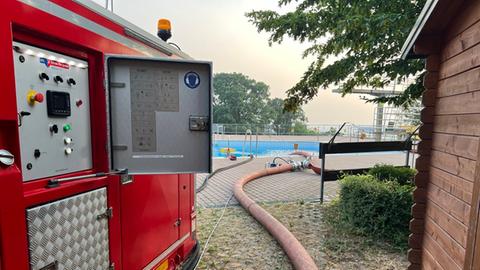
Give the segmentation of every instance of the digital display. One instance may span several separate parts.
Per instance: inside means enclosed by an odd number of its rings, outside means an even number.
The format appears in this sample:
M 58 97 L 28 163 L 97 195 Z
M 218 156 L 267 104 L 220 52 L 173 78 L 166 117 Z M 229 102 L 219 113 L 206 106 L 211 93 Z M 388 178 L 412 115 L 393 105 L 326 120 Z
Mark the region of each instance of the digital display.
M 71 115 L 70 101 L 70 97 L 69 93 L 65 92 L 60 92 L 47 90 L 47 106 L 48 114 L 49 116 L 66 117 Z
M 64 95 L 54 95 L 53 98 L 53 105 L 55 109 L 59 109 L 66 108 L 67 106 L 67 97 Z

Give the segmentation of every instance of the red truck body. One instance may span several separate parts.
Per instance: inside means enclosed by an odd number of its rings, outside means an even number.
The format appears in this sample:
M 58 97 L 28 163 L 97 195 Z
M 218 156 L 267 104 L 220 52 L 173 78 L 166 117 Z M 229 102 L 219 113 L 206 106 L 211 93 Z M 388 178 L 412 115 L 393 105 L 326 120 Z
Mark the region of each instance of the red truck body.
M 53 177 L 22 181 L 22 170 L 26 164 L 21 164 L 17 104 L 12 42 L 19 42 L 88 61 L 89 91 L 90 96 L 92 165 L 91 169 L 64 174 L 60 177 L 80 176 L 109 171 L 109 156 L 105 146 L 108 145 L 108 123 L 105 98 L 105 56 L 109 54 L 181 59 L 189 57 L 161 41 L 149 42 L 154 36 L 127 34 L 133 31 L 116 18 L 107 16 L 84 1 L 64 0 L 23 0 L 4 0 L 0 5 L 0 60 L 2 64 L 0 76 L 0 149 L 6 149 L 15 156 L 15 163 L 11 166 L 0 165 L 0 270 L 31 269 L 26 209 L 105 187 L 108 199 L 108 207 L 112 209 L 112 214 L 108 222 L 109 256 L 111 269 L 133 270 L 140 269 L 172 269 L 182 264 L 198 250 L 195 232 L 195 197 L 194 174 L 134 175 L 132 184 L 122 185 L 120 175 L 102 175 L 66 182 L 55 188 L 47 188 L 47 183 Z M 37 134 L 31 134 L 33 141 Z

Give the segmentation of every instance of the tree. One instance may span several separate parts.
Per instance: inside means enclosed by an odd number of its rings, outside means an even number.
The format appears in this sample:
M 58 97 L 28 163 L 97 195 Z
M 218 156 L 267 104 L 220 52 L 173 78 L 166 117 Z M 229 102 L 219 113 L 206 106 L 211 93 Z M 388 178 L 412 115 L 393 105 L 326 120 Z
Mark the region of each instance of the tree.
M 423 78 L 423 62 L 419 60 L 412 61 L 399 59 L 399 55 L 402 45 L 422 8 L 426 0 L 365 0 L 361 1 L 341 0 L 279 0 L 279 7 L 284 6 L 293 2 L 297 3 L 296 10 L 281 15 L 274 11 L 253 11 L 246 14 L 259 31 L 265 31 L 271 33 L 269 43 L 281 43 L 285 35 L 301 42 L 309 41 L 314 44 L 304 52 L 304 57 L 311 55 L 316 57 L 297 84 L 287 91 L 285 106 L 286 110 L 295 110 L 313 98 L 320 88 L 326 88 L 333 84 L 340 86 L 343 94 L 349 93 L 356 87 L 363 86 L 375 88 L 381 88 L 393 82 L 416 76 L 415 83 L 409 86 L 402 95 L 379 98 L 372 101 L 406 106 L 420 97 L 424 89 L 421 85 Z M 326 60 L 335 60 L 330 65 Z
M 268 101 L 268 107 L 270 111 L 269 116 L 271 122 L 269 124 L 273 125 L 276 133 L 279 134 L 284 133 L 290 131 L 284 129 L 289 129 L 297 123 L 302 123 L 306 121 L 305 113 L 301 108 L 293 112 L 283 111 L 284 104 L 283 100 L 279 98 L 275 98 Z
M 293 134 L 296 135 L 317 135 L 317 131 L 309 128 L 308 127 L 304 122 L 302 122 L 298 121 L 294 123 L 293 128 Z
M 267 105 L 269 98 L 269 86 L 262 82 L 257 82 L 240 73 L 219 73 L 214 76 L 213 83 L 214 90 L 213 105 L 213 120 L 215 123 L 234 124 L 265 124 L 267 117 L 265 117 L 269 112 Z
M 252 125 L 264 124 L 265 125 L 274 125 L 276 133 L 285 132 L 289 132 L 292 127 L 297 123 L 302 123 L 307 120 L 304 111 L 300 108 L 294 112 L 287 112 L 283 110 L 283 100 L 278 98 L 270 99 L 269 86 L 262 82 L 258 82 L 240 73 L 220 73 L 214 75 L 213 82 L 214 89 L 213 106 L 213 122 L 224 124 L 242 124 L 241 133 Z

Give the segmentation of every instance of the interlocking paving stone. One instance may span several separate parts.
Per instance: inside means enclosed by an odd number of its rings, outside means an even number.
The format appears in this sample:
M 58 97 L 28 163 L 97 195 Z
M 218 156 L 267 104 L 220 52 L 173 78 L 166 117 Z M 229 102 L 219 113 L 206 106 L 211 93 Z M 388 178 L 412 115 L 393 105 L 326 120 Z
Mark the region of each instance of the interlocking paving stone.
M 300 200 L 309 201 L 319 200 L 320 194 L 320 176 L 309 170 L 292 172 L 268 176 L 258 179 L 248 184 L 244 187 L 247 194 L 254 200 L 258 202 L 265 202 L 296 201 Z M 197 207 L 218 207 L 223 206 L 232 194 L 232 186 L 239 178 L 251 172 L 265 168 L 265 163 L 271 161 L 273 158 L 257 158 L 248 163 L 232 169 L 218 173 L 211 178 L 206 188 L 201 192 L 197 194 Z M 349 169 L 370 167 L 378 163 L 397 165 L 405 165 L 405 154 L 399 153 L 391 153 L 383 154 L 344 155 L 336 155 L 328 156 L 326 160 L 326 169 Z M 325 201 L 329 201 L 336 196 L 338 189 L 338 182 L 325 182 Z M 242 161 L 241 160 L 233 161 L 225 159 L 214 159 L 213 164 L 215 169 L 225 167 Z M 207 174 L 199 174 L 196 178 L 196 187 L 200 186 L 203 182 Z M 238 202 L 234 198 L 230 201 L 230 205 L 238 205 Z M 294 160 L 301 160 L 303 159 L 295 156 Z

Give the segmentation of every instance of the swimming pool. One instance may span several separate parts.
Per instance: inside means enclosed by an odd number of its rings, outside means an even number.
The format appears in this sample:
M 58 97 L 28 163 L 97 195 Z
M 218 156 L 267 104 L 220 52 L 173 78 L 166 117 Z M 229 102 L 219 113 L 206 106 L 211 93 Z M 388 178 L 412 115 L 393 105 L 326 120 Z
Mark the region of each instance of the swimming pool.
M 319 146 L 319 142 L 297 141 L 258 141 L 258 147 L 256 146 L 256 142 L 252 141 L 251 152 L 252 154 L 265 157 L 270 156 L 286 156 L 290 153 L 294 151 L 294 144 L 298 144 L 298 150 L 300 150 L 314 153 L 318 153 Z M 225 151 L 222 152 L 221 149 L 229 147 L 234 149 L 234 152 L 232 153 L 238 157 L 244 156 L 248 156 L 250 153 L 250 143 L 246 141 L 245 148 L 245 153 L 242 152 L 244 141 L 239 141 L 215 140 L 213 146 L 213 157 L 227 157 Z

